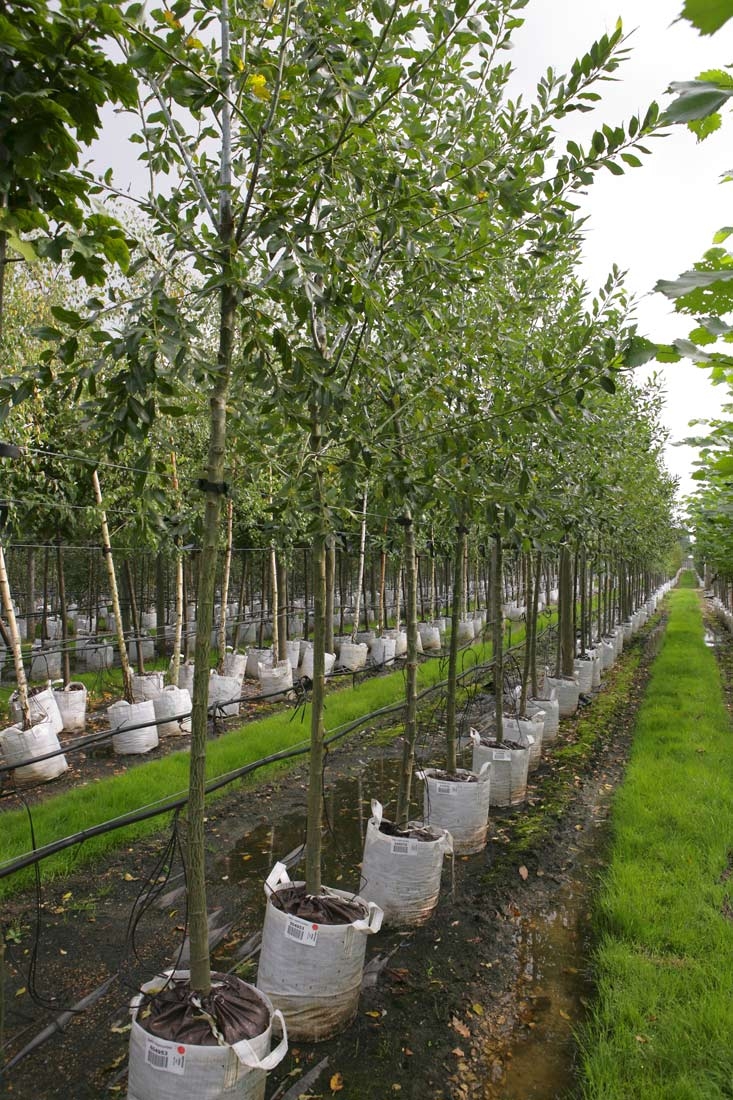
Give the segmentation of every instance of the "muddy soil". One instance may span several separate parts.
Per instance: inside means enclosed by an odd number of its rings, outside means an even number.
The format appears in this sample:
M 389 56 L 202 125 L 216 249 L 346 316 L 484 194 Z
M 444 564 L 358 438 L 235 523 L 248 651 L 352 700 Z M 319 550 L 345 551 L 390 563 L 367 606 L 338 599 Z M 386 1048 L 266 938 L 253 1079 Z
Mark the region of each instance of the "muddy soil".
M 386 931 L 369 938 L 364 990 L 356 1020 L 340 1037 L 318 1045 L 296 1044 L 268 1081 L 267 1100 L 340 1096 L 347 1100 L 381 1100 L 396 1095 L 418 1100 L 486 1100 L 563 1097 L 573 1088 L 573 1032 L 591 990 L 589 907 L 594 878 L 603 861 L 605 829 L 611 798 L 623 775 L 635 711 L 642 696 L 650 659 L 637 639 L 605 681 L 601 693 L 609 702 L 603 722 L 595 722 L 593 705 L 561 724 L 561 733 L 530 780 L 527 804 L 510 811 L 492 811 L 490 844 L 482 854 L 446 862 L 440 905 L 430 924 L 414 932 Z M 125 1094 L 130 995 L 164 966 L 186 963 L 184 879 L 178 846 L 185 828 L 173 821 L 166 833 L 121 851 L 115 857 L 3 904 L 6 946 L 6 1007 L 3 1052 L 6 1065 L 40 1038 L 44 1040 L 9 1068 L 0 1082 L 0 1093 L 26 1100 L 81 1100 Z M 210 923 L 215 965 L 253 981 L 264 906 L 263 881 L 275 860 L 287 857 L 296 880 L 298 851 L 304 840 L 307 770 L 299 768 L 270 783 L 241 788 L 212 806 L 207 827 Z M 356 891 L 362 839 L 372 797 L 390 807 L 402 744 L 366 729 L 328 753 L 326 769 L 324 883 Z M 442 763 L 440 723 L 431 722 L 432 732 L 421 737 L 420 764 Z M 488 701 L 477 695 L 466 718 L 481 714 Z

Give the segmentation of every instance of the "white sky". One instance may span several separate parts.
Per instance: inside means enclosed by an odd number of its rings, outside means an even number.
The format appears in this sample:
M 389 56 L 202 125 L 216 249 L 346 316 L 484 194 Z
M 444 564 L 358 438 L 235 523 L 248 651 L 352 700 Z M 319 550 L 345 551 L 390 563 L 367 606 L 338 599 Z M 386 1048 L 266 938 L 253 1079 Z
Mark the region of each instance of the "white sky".
M 733 166 L 733 113 L 719 131 L 700 144 L 685 127 L 674 127 L 669 137 L 649 143 L 654 152 L 641 169 L 628 169 L 625 177 L 614 177 L 604 170 L 590 189 L 583 212 L 589 216 L 583 275 L 593 287 L 603 282 L 612 262 L 628 272 L 627 286 L 641 298 L 638 311 L 641 332 L 663 343 L 688 334 L 695 321 L 674 314 L 668 299 L 650 292 L 659 278 L 672 278 L 692 266 L 711 245 L 714 232 L 723 225 L 733 224 L 733 184 L 719 184 L 720 175 Z M 508 55 L 515 69 L 515 88 L 530 94 L 538 76 L 550 66 L 563 71 L 601 35 L 612 31 L 620 15 L 633 53 L 617 73 L 618 81 L 601 86 L 605 98 L 594 113 L 570 116 L 562 133 L 585 136 L 601 122 L 615 124 L 645 110 L 651 100 L 670 102 L 664 93 L 671 81 L 691 79 L 706 69 L 721 68 L 733 60 L 733 29 L 728 25 L 712 37 L 702 37 L 686 22 L 676 22 L 683 0 L 529 0 L 523 28 L 515 34 L 515 49 Z M 673 442 L 689 434 L 688 421 L 718 415 L 725 392 L 709 383 L 706 371 L 685 363 L 656 368 L 664 375 L 667 394 L 666 422 Z M 681 494 L 695 491 L 689 476 L 696 453 L 689 447 L 667 447 L 667 467 L 681 478 Z
M 638 313 L 640 332 L 663 343 L 689 334 L 694 320 L 675 315 L 668 300 L 651 292 L 657 279 L 673 277 L 690 267 L 711 244 L 715 230 L 733 222 L 733 184 L 720 185 L 720 175 L 733 166 L 733 110 L 721 130 L 700 144 L 685 127 L 674 127 L 669 137 L 652 141 L 653 154 L 640 169 L 628 169 L 624 178 L 602 171 L 590 189 L 583 212 L 589 215 L 583 275 L 592 288 L 602 284 L 613 262 L 628 273 L 627 287 L 640 298 Z M 604 33 L 612 31 L 619 15 L 630 38 L 631 56 L 617 74 L 617 80 L 600 86 L 604 99 L 593 113 L 571 115 L 563 125 L 563 135 L 583 141 L 603 122 L 615 124 L 643 111 L 652 99 L 666 103 L 665 90 L 672 81 L 690 79 L 706 68 L 720 68 L 733 59 L 733 26 L 723 28 L 716 36 L 703 38 L 685 22 L 676 22 L 683 0 L 531 0 L 524 12 L 525 24 L 514 36 L 515 49 L 505 57 L 514 65 L 513 94 L 532 95 L 537 79 L 551 66 L 563 72 Z M 678 365 L 657 368 L 664 375 L 667 395 L 666 421 L 673 442 L 689 435 L 688 421 L 717 415 L 726 394 L 709 383 L 706 372 L 684 362 Z M 100 164 L 114 164 L 117 183 L 125 188 L 132 177 L 145 187 L 143 170 L 134 161 L 140 146 L 129 146 L 121 135 L 128 127 L 113 118 L 96 150 Z M 669 469 L 681 478 L 681 494 L 694 491 L 695 483 L 689 480 L 695 453 L 691 448 L 669 446 L 665 455 Z

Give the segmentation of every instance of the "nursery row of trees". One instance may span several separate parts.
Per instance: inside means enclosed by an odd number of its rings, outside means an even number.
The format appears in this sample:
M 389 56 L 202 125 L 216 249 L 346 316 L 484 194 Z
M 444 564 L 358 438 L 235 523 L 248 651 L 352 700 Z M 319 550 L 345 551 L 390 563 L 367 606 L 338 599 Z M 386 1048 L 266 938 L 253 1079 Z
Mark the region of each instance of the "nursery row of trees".
M 51 10 L 30 4 L 0 23 L 8 38 L 1 241 L 2 339 L 10 370 L 0 379 L 0 413 L 8 440 L 3 475 L 5 537 L 76 544 L 94 537 L 104 501 L 114 544 L 162 548 L 175 557 L 192 541 L 199 550 L 189 829 L 191 986 L 206 993 L 209 981 L 203 854 L 203 795 L 210 636 L 228 514 L 240 544 L 311 548 L 314 652 L 307 876 L 308 892 L 318 894 L 327 604 L 335 541 L 343 531 L 369 530 L 370 541 L 403 558 L 408 625 L 416 622 L 416 556 L 432 544 L 451 548 L 458 594 L 467 537 L 494 550 L 497 577 L 504 550 L 557 552 L 566 563 L 584 548 L 596 560 L 623 561 L 635 576 L 658 569 L 670 545 L 671 480 L 661 466 L 658 386 L 635 387 L 627 373 L 654 353 L 637 335 L 618 270 L 593 295 L 576 276 L 582 229 L 574 198 L 603 168 L 615 174 L 638 165 L 659 125 L 656 105 L 622 125 L 599 125 L 588 144 L 557 141 L 556 122 L 598 106 L 600 82 L 615 73 L 626 49 L 621 28 L 602 38 L 563 75 L 547 70 L 531 103 L 509 100 L 507 50 L 526 0 L 422 2 L 219 4 L 178 0 L 167 10 L 78 4 Z M 100 131 L 98 108 L 105 99 L 139 112 L 133 136 L 148 175 L 147 194 L 119 196 L 110 172 L 97 179 L 79 168 L 82 146 Z M 408 696 L 414 701 L 417 666 L 414 625 L 408 635 Z M 98 205 L 117 195 L 135 214 Z M 112 39 L 125 60 L 113 65 L 104 50 Z M 70 287 L 70 276 L 94 288 L 90 296 Z

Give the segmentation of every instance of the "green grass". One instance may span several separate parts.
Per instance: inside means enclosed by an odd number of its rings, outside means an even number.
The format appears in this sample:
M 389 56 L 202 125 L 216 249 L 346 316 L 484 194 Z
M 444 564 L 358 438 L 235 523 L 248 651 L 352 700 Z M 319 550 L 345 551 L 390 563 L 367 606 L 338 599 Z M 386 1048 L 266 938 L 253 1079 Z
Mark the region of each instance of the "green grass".
M 638 716 L 630 765 L 614 805 L 612 857 L 596 909 L 601 937 L 596 957 L 598 992 L 591 1021 L 583 1033 L 582 1095 L 588 1100 L 702 1100 L 733 1096 L 733 919 L 727 914 L 733 892 L 733 864 L 733 734 L 714 654 L 704 645 L 702 617 L 697 594 L 685 586 L 671 594 L 669 626 Z
M 189 754 L 183 751 L 134 767 L 122 775 L 84 785 L 32 807 L 36 846 L 40 847 L 52 841 L 184 792 L 188 781 Z M 286 709 L 258 719 L 209 743 L 207 750 L 207 777 L 212 778 L 225 774 L 269 754 L 306 742 L 310 732 L 310 705 L 304 713 Z M 325 717 L 326 730 L 330 733 L 370 712 L 400 701 L 404 696 L 404 674 L 400 671 L 364 681 L 354 690 L 350 685 L 328 692 Z M 162 818 L 155 818 L 93 838 L 41 862 L 43 877 L 66 874 L 70 869 L 160 829 Z M 28 852 L 31 847 L 27 814 L 22 810 L 10 810 L 1 815 L 0 859 L 4 862 Z M 447 660 L 425 661 L 419 669 L 419 690 L 439 682 L 447 674 Z M 0 898 L 30 884 L 32 870 L 23 870 L 0 881 Z M 491 655 L 491 643 L 479 643 L 466 652 L 462 668 L 488 661 Z M 262 768 L 248 782 L 252 785 L 291 763 Z M 515 644 L 523 638 L 524 627 L 514 629 L 512 637 Z M 211 797 L 220 797 L 228 788 Z

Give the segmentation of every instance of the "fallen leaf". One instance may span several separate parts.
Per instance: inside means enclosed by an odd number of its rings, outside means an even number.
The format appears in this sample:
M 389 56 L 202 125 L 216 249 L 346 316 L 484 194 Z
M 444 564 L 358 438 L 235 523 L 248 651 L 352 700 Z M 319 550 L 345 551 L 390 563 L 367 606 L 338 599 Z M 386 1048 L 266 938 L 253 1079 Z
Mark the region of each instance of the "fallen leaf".
M 341 1073 L 336 1073 L 331 1076 L 329 1084 L 332 1092 L 342 1091 L 344 1084 L 343 1077 Z
M 124 877 L 123 875 L 124 881 L 128 882 L 137 881 L 136 877 L 134 876 L 129 872 L 125 872 Z
M 647 1036 L 637 1034 L 635 1037 L 636 1041 L 643 1044 L 647 1043 L 649 1040 Z
M 561 1018 L 567 1021 L 570 1021 L 571 1019 L 570 1015 L 566 1012 L 564 1010 L 560 1009 L 559 1014 Z
M 465 1056 L 464 1051 L 457 1047 L 451 1050 L 451 1053 L 455 1056 L 459 1058 L 464 1058 Z
M 112 1026 L 110 1029 L 111 1032 L 117 1034 L 122 1034 L 127 1032 L 131 1030 L 131 1022 L 126 1025 L 122 1026 Z
M 451 1028 L 455 1031 L 462 1037 L 467 1039 L 470 1038 L 470 1031 L 467 1026 L 454 1016 L 451 1021 Z
M 518 872 L 521 878 L 526 881 L 528 877 L 529 872 L 526 866 L 523 865 L 519 867 Z
M 243 861 L 248 861 L 252 858 L 251 854 L 243 854 L 241 858 L 242 858 Z
M 61 900 L 63 901 L 67 901 L 72 898 L 73 894 L 72 895 L 72 891 L 67 891 L 67 892 L 63 894 Z
M 19 988 L 16 992 L 15 996 L 18 997 L 26 993 L 26 987 L 24 986 Z
M 472 1006 L 472 1010 L 476 1015 L 481 1016 L 485 1013 L 482 1005 L 475 1002 Z
M 413 1051 L 409 1048 L 408 1047 L 404 1047 L 403 1049 L 402 1047 L 402 1053 L 406 1056 L 411 1056 L 413 1055 Z
M 401 1090 L 402 1086 L 398 1083 L 394 1083 L 392 1086 L 392 1090 L 396 1092 L 402 1091 Z
M 381 1019 L 381 1012 L 377 1010 L 371 1010 L 364 1013 L 369 1017 L 376 1019 Z

